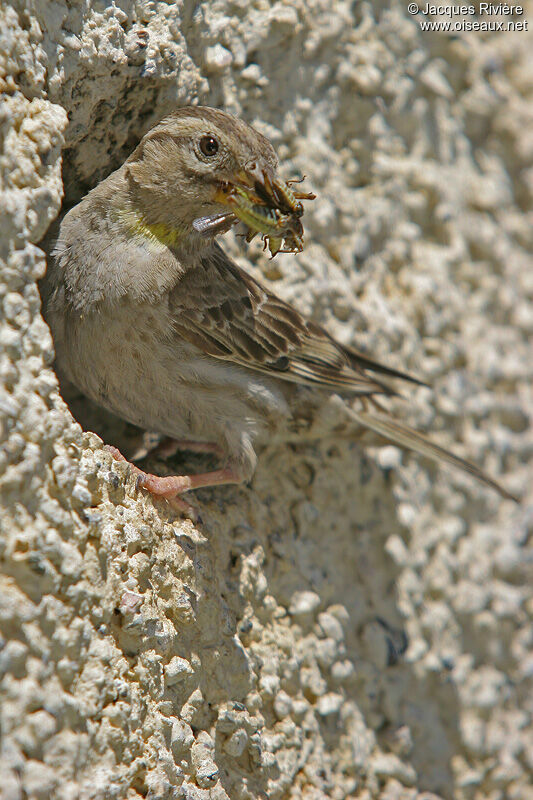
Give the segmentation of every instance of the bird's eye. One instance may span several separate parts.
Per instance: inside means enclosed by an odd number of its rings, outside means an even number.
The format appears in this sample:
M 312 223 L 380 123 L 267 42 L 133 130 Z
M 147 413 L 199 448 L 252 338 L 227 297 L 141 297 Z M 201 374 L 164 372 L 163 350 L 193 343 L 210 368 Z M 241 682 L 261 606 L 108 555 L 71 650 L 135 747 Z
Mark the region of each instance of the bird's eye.
M 212 157 L 218 152 L 219 148 L 219 144 L 216 138 L 210 135 L 206 135 L 201 138 L 199 143 L 200 149 L 203 155 L 207 157 Z

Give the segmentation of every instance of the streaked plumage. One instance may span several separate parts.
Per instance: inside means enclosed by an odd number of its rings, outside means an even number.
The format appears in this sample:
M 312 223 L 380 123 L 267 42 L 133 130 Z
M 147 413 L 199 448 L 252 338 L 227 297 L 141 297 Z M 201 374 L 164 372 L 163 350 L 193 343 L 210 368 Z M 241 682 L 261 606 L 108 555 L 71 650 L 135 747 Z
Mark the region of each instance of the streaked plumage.
M 512 496 L 475 466 L 458 458 L 376 408 L 374 396 L 394 393 L 384 380 L 388 377 L 419 383 L 416 379 L 373 361 L 367 355 L 338 343 L 322 328 L 270 292 L 227 258 L 204 219 L 227 212 L 217 191 L 222 181 L 243 180 L 268 184 L 277 169 L 277 160 L 269 142 L 245 123 L 212 108 L 181 109 L 148 132 L 130 158 L 64 217 L 50 260 L 49 271 L 43 287 L 46 317 L 53 332 L 59 367 L 87 396 L 129 421 L 172 438 L 214 443 L 227 455 L 225 467 L 207 475 L 159 479 L 149 476 L 142 484 L 155 493 L 171 498 L 197 486 L 248 480 L 255 467 L 254 442 L 293 427 L 301 405 L 323 405 L 335 393 L 355 400 L 343 406 L 347 419 L 417 453 L 462 468 L 507 497 Z M 198 144 L 206 136 L 217 139 L 217 155 L 204 157 Z

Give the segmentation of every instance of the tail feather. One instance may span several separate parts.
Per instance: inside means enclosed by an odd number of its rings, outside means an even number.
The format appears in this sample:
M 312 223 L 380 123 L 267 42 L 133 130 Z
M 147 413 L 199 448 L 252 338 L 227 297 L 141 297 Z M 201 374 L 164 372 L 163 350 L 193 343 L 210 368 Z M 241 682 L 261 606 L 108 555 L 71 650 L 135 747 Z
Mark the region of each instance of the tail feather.
M 503 497 L 519 503 L 519 499 L 510 493 L 475 465 L 463 459 L 434 443 L 427 437 L 415 430 L 394 420 L 388 416 L 371 414 L 363 411 L 350 410 L 354 418 L 363 426 L 374 431 L 393 443 L 413 451 L 434 461 L 447 463 L 472 475 L 478 480 L 494 489 Z
M 380 363 L 366 356 L 365 354 L 353 347 L 345 345 L 342 349 L 349 359 L 353 366 L 357 369 L 362 367 L 373 372 L 377 372 L 394 378 L 398 378 L 421 386 L 428 387 L 427 383 L 411 375 Z

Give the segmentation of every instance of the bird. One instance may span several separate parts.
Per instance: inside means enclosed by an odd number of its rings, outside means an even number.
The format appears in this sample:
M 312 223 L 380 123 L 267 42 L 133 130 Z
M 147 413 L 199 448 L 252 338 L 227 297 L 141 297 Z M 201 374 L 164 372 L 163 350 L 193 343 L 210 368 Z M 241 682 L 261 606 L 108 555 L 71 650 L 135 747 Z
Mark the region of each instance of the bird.
M 146 473 L 136 466 L 137 486 L 168 500 L 179 511 L 192 516 L 194 509 L 182 495 L 197 488 L 249 481 L 254 473 L 260 442 L 310 435 L 321 429 L 316 420 L 346 421 L 359 430 L 370 430 L 388 442 L 466 471 L 507 499 L 518 499 L 479 468 L 435 443 L 394 416 L 383 406 L 384 398 L 398 394 L 394 386 L 398 380 L 410 386 L 422 383 L 418 378 L 372 359 L 367 352 L 339 343 L 325 329 L 273 293 L 232 260 L 220 245 L 219 236 L 231 227 L 235 208 L 229 204 L 228 187 L 237 186 L 264 198 L 280 183 L 278 159 L 269 140 L 246 122 L 217 108 L 193 106 L 178 108 L 149 129 L 126 161 L 65 214 L 49 244 L 47 272 L 41 287 L 44 316 L 52 332 L 58 369 L 90 400 L 146 431 L 155 431 L 181 449 L 215 453 L 220 466 L 201 474 L 161 476 Z M 127 460 L 112 444 L 108 447 L 116 460 Z

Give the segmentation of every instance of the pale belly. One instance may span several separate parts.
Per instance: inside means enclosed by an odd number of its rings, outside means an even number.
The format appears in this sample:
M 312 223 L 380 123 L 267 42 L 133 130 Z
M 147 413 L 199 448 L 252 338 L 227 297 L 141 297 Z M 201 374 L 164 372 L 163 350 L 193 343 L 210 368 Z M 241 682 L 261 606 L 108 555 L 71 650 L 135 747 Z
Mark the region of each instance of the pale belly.
M 263 438 L 290 417 L 286 394 L 288 389 L 281 381 L 271 380 L 259 373 L 204 355 L 195 347 L 179 339 L 172 331 L 170 320 L 165 319 L 160 308 L 126 306 L 121 309 L 120 325 L 115 315 L 96 313 L 69 322 L 55 338 L 58 364 L 72 382 L 93 401 L 139 427 L 175 438 L 215 442 L 231 453 L 249 445 L 258 437 Z

